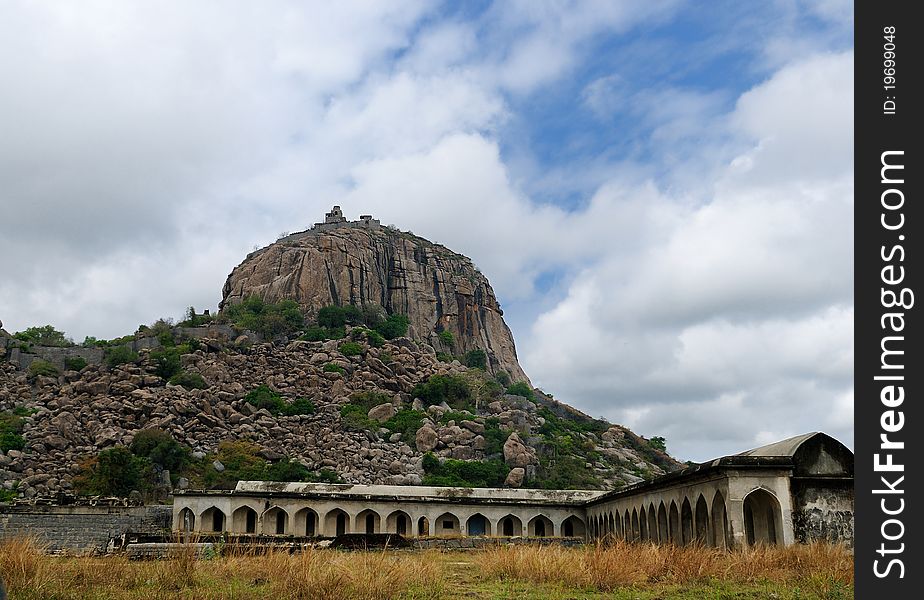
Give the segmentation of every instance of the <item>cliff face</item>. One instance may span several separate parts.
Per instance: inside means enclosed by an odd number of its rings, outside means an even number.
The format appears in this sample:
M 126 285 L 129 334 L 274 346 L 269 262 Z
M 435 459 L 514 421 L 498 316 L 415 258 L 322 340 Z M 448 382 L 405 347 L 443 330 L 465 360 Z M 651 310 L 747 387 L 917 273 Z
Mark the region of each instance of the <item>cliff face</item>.
M 386 228 L 352 227 L 346 224 L 291 235 L 249 255 L 229 276 L 224 286 L 221 308 L 250 296 L 257 296 L 268 302 L 295 299 L 310 315 L 326 305 L 380 305 L 389 312 L 408 315 L 410 323 L 408 337 L 426 342 L 436 349 L 459 355 L 478 347 L 486 352 L 490 372 L 506 371 L 514 381 L 528 380 L 518 362 L 513 338 L 488 280 L 468 258 L 414 235 Z M 439 332 L 450 331 L 455 339 L 451 349 L 439 339 Z

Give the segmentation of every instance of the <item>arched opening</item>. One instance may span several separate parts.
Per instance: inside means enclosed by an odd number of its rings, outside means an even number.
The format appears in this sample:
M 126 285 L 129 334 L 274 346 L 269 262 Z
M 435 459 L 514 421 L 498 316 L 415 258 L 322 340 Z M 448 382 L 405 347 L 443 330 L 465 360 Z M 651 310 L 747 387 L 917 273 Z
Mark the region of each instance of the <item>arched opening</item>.
M 436 535 L 460 535 L 460 520 L 453 514 L 447 512 L 438 517 L 435 522 L 434 527 Z
M 661 502 L 658 509 L 657 519 L 658 521 L 658 542 L 662 544 L 668 543 L 670 539 L 669 534 L 667 511 L 663 502 Z
M 648 508 L 648 526 L 649 540 L 652 542 L 657 543 L 659 538 L 658 537 L 658 525 L 656 516 L 654 506 L 650 504 Z
M 368 509 L 359 513 L 356 518 L 355 529 L 358 532 L 362 532 L 366 534 L 373 534 L 381 532 L 381 520 L 380 516 L 377 512 L 370 509 Z
M 747 495 L 744 500 L 744 512 L 746 537 L 749 545 L 767 544 L 771 545 L 780 544 L 779 532 L 781 531 L 781 511 L 779 503 L 773 495 L 766 490 L 758 488 Z
M 479 513 L 476 513 L 467 520 L 466 527 L 467 535 L 472 536 L 482 536 L 491 534 L 491 526 L 489 520 L 483 515 Z
M 639 515 L 639 541 L 649 541 L 649 536 L 646 509 L 643 507 L 641 507 Z
M 681 541 L 683 545 L 691 544 L 693 540 L 693 515 L 691 506 L 689 501 L 686 497 L 682 502 L 680 515 L 681 521 Z
M 719 492 L 716 492 L 712 505 L 712 534 L 716 547 L 724 549 L 728 547 L 727 535 L 728 525 L 726 507 L 723 495 Z
M 349 518 L 346 512 L 340 509 L 333 509 L 326 514 L 324 521 L 324 531 L 326 536 L 331 537 L 343 535 L 350 532 L 349 522 Z
M 232 532 L 254 534 L 257 532 L 257 511 L 248 506 L 241 506 L 232 513 Z
M 701 493 L 696 502 L 694 523 L 695 525 L 695 540 L 696 544 L 706 546 L 713 546 L 714 544 L 711 539 L 710 532 L 711 528 L 709 525 L 708 506 L 704 497 Z
M 181 510 L 178 516 L 178 530 L 186 532 L 190 532 L 195 530 L 195 521 L 196 523 L 195 515 L 191 509 L 187 507 Z
M 386 530 L 391 533 L 395 533 L 399 535 L 406 536 L 411 534 L 411 519 L 409 515 L 403 511 L 398 510 L 391 513 L 386 519 Z
M 538 537 L 551 537 L 553 534 L 553 523 L 549 518 L 543 515 L 538 515 L 528 522 L 527 527 L 528 535 Z
M 631 517 L 631 526 L 632 528 L 631 541 L 636 542 L 640 541 L 641 537 L 641 533 L 639 520 L 638 513 L 637 509 L 633 509 Z
M 669 517 L 670 539 L 673 544 L 678 545 L 682 545 L 682 537 L 681 532 L 679 511 L 675 502 L 671 501 L 669 512 Z
M 200 517 L 200 521 L 204 527 L 208 527 L 207 531 L 216 532 L 221 532 L 225 530 L 225 524 L 226 516 L 221 510 L 215 507 L 211 507 L 203 512 Z
M 263 534 L 274 534 L 281 535 L 289 533 L 288 520 L 288 516 L 287 512 L 278 506 L 274 506 L 263 513 Z
M 584 537 L 586 533 L 584 522 L 577 517 L 572 515 L 563 521 L 561 528 L 562 536 L 567 537 Z
M 500 520 L 498 527 L 500 535 L 507 537 L 522 536 L 523 533 L 522 528 L 522 521 L 517 517 L 513 515 L 507 515 Z
M 421 516 L 418 520 L 417 527 L 417 532 L 418 536 L 429 536 L 430 532 L 429 520 L 425 517 Z
M 632 534 L 631 517 L 627 509 L 624 514 L 623 521 L 624 539 L 627 541 L 632 541 Z
M 293 518 L 293 532 L 310 537 L 319 535 L 320 529 L 320 521 L 316 512 L 309 508 L 305 508 L 298 511 Z

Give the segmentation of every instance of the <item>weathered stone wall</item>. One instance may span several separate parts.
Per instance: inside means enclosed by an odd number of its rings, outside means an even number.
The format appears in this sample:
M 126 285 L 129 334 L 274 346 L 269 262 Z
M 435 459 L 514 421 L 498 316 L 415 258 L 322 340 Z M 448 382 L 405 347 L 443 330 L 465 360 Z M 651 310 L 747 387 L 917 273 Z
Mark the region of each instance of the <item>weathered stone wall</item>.
M 46 544 L 50 552 L 92 553 L 105 552 L 110 539 L 129 531 L 139 533 L 160 533 L 170 529 L 172 512 L 172 507 L 165 505 L 143 506 L 48 506 L 22 505 L 6 506 L 0 505 L 0 539 L 31 536 Z
M 794 501 L 793 522 L 794 533 L 797 541 L 801 543 L 809 543 L 815 541 L 839 542 L 854 547 L 854 492 L 851 480 L 826 481 L 821 479 L 807 480 L 794 479 L 792 483 Z

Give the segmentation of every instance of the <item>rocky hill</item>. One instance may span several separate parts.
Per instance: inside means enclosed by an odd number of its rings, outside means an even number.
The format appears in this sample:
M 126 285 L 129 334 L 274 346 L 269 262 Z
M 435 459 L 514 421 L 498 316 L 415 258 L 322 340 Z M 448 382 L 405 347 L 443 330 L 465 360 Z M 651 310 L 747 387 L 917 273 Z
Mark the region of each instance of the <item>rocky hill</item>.
M 345 221 L 335 206 L 326 223 L 318 224 L 311 230 L 287 236 L 272 244 L 251 254 L 229 275 L 223 290 L 222 309 L 254 295 L 270 303 L 285 299 L 295 300 L 310 316 L 327 305 L 379 305 L 389 313 L 407 315 L 409 322 L 408 337 L 425 342 L 438 351 L 459 354 L 478 348 L 487 352 L 487 369 L 493 373 L 505 370 L 514 381 L 529 380 L 518 363 L 513 337 L 503 318 L 503 313 L 487 279 L 468 258 L 415 235 L 379 225 L 371 220 L 352 222 Z M 443 331 L 452 334 L 452 344 L 446 343 Z
M 256 459 L 269 465 L 291 459 L 315 474 L 324 471 L 350 483 L 418 484 L 423 481 L 453 483 L 476 476 L 470 483 L 517 486 L 613 488 L 677 467 L 675 461 L 623 427 L 595 421 L 535 391 L 533 399 L 506 393 L 483 370 L 438 361 L 432 347 L 402 337 L 374 347 L 361 331 L 356 341 L 265 343 L 250 345 L 208 337 L 209 328 L 203 328 L 201 341 L 179 345 L 183 372 L 192 383 L 174 386 L 158 375 L 157 350 L 142 349 L 135 360 L 117 365 L 87 365 L 80 370 L 44 375 L 20 371 L 8 363 L 0 363 L 0 419 L 19 420 L 20 447 L 0 454 L 0 481 L 6 490 L 28 497 L 71 490 L 101 450 L 130 445 L 141 430 L 162 429 L 192 453 L 184 471 L 158 475 L 163 486 L 209 485 L 218 482 L 227 441 L 251 441 Z M 454 380 L 463 384 L 443 397 L 427 383 Z M 462 468 L 467 464 L 486 467 L 474 475 Z M 427 460 L 428 453 L 444 462 Z
M 219 316 L 191 311 L 179 326 L 163 320 L 113 341 L 89 339 L 78 347 L 49 325 L 10 335 L 0 328 L 0 500 L 70 492 L 130 495 L 133 491 L 162 499 L 173 487 L 231 487 L 240 479 L 345 481 L 350 483 L 612 489 L 680 467 L 656 440 L 645 440 L 621 426 L 593 419 L 531 387 L 517 361 L 513 340 L 489 282 L 468 259 L 421 238 L 380 225 L 370 217 L 347 223 L 335 206 L 325 222 L 253 253 L 227 277 Z

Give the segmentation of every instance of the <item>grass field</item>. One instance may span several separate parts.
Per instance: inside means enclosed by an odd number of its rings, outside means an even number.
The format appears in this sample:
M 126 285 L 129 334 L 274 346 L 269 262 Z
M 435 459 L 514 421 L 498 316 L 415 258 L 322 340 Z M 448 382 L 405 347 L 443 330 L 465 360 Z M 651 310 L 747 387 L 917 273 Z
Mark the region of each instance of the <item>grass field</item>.
M 656 600 L 679 599 L 853 599 L 853 557 L 843 547 L 822 545 L 800 546 L 786 549 L 764 548 L 731 554 L 703 548 L 621 544 L 570 549 L 553 546 L 511 546 L 465 552 L 410 551 L 346 552 L 319 549 L 292 555 L 280 552 L 261 555 L 240 554 L 201 560 L 190 550 L 168 560 L 132 562 L 120 556 L 72 558 L 46 556 L 30 539 L 0 543 L 0 572 L 8 585 L 11 599 L 109 600 L 200 599 L 405 599 L 480 598 L 564 599 L 599 598 Z

